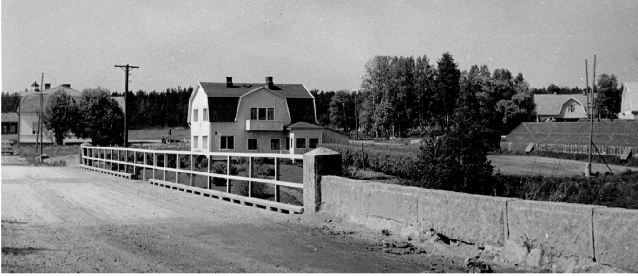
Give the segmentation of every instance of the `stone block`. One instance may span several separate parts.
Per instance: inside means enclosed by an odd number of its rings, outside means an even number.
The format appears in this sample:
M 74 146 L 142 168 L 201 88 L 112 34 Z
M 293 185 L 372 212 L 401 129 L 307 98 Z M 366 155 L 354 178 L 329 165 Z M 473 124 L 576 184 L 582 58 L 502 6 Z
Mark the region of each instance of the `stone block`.
M 364 191 L 361 197 L 362 202 L 364 205 L 365 215 L 367 216 L 380 218 L 395 221 L 401 224 L 408 225 L 418 225 L 418 199 L 414 192 L 414 188 L 406 187 L 394 187 L 395 185 L 372 183 L 367 183 L 368 188 L 363 190 Z
M 566 256 L 579 256 L 593 258 L 592 233 L 592 211 L 595 206 L 575 204 L 521 200 L 508 202 L 508 220 L 509 238 L 515 242 L 524 245 L 529 248 L 539 248 L 546 254 Z
M 601 263 L 611 265 L 626 270 L 634 272 L 638 272 L 638 210 L 631 210 L 616 208 L 596 208 L 594 211 L 593 223 L 594 231 L 594 239 L 596 255 L 596 260 Z
M 348 216 L 361 216 L 365 214 L 365 207 L 361 199 L 365 186 L 360 184 L 367 182 L 365 181 L 353 180 L 335 176 L 323 176 L 321 183 L 322 196 L 321 211 L 323 211 Z
M 506 198 L 474 195 L 444 191 L 425 189 L 418 189 L 418 205 L 419 222 L 421 226 L 426 229 L 432 228 L 437 232 L 451 238 L 479 244 L 504 245 L 506 220 L 505 211 L 506 203 L 514 200 Z

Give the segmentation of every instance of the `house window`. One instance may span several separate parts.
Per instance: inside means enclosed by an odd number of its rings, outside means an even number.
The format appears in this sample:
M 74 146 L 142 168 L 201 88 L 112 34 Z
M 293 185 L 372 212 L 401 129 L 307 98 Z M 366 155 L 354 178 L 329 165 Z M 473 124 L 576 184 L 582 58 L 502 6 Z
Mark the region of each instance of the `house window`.
M 274 120 L 274 108 L 251 108 L 251 112 L 250 117 L 251 120 Z
M 2 128 L 2 134 L 7 134 L 7 125 L 3 125 Z
M 38 128 L 38 122 L 32 122 L 32 134 L 37 134 Z
M 266 120 L 266 108 L 259 108 L 258 111 L 258 119 L 261 120 Z
M 202 136 L 202 148 L 204 149 L 208 149 L 208 136 Z
M 271 139 L 271 150 L 279 150 L 280 148 L 280 139 Z
M 193 109 L 193 115 L 192 113 L 193 121 L 193 122 L 197 122 L 198 120 L 198 111 L 197 109 Z
M 199 147 L 198 144 L 199 137 L 197 136 L 193 136 L 192 141 L 194 150 L 195 149 L 197 149 Z
M 267 108 L 267 120 L 274 120 L 274 108 Z
M 248 150 L 256 150 L 258 149 L 257 144 L 257 139 L 251 138 L 252 139 L 248 139 Z
M 570 113 L 573 113 L 575 110 L 575 105 L 572 104 L 568 109 L 569 114 Z
M 234 136 L 221 136 L 220 143 L 220 149 L 234 150 Z
M 304 138 L 296 138 L 296 148 L 306 148 L 306 139 Z
M 203 110 L 203 121 L 206 122 L 210 119 L 209 118 L 208 110 L 209 109 L 205 108 Z
M 17 134 L 17 126 L 16 124 L 12 124 L 10 127 L 10 134 Z
M 286 150 L 290 150 L 290 143 L 292 142 L 292 138 L 290 139 L 286 139 Z
M 309 138 L 309 148 L 317 148 L 317 146 L 319 143 L 319 139 L 317 138 Z

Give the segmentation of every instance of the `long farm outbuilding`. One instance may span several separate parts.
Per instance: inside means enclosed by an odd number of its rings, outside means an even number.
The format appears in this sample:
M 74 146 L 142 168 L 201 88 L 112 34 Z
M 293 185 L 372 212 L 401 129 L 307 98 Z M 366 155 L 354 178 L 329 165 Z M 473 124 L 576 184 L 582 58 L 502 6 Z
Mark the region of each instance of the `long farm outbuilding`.
M 591 122 L 526 122 L 521 124 L 504 138 L 501 142 L 501 149 L 512 151 L 528 152 L 533 150 L 540 151 L 546 151 L 579 154 L 587 154 L 589 150 Z M 638 120 L 617 120 L 615 121 L 602 121 L 593 123 L 593 133 L 592 138 L 594 145 L 602 155 L 612 155 L 621 157 L 621 159 L 634 158 L 638 158 Z

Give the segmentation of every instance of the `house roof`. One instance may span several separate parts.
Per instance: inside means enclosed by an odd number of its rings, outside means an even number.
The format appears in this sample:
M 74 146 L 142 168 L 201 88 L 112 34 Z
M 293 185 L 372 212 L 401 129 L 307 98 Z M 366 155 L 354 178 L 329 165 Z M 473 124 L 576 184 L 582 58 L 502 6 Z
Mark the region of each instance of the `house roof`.
M 4 122 L 18 122 L 18 114 L 16 113 L 1 113 L 1 121 Z
M 264 83 L 234 83 L 232 87 L 227 87 L 227 83 L 199 82 L 200 85 L 206 93 L 208 97 L 240 97 L 260 88 L 269 89 L 264 86 Z M 276 84 L 270 90 L 286 98 L 313 98 L 307 89 L 301 84 Z
M 315 109 L 314 98 L 310 92 L 301 84 L 275 84 L 270 88 L 266 87 L 264 83 L 234 83 L 231 87 L 227 87 L 227 83 L 199 82 L 199 85 L 207 95 L 208 101 L 210 122 L 233 122 L 236 117 L 238 104 L 240 98 L 259 90 L 264 89 L 284 98 L 290 112 L 291 122 L 294 123 L 302 121 L 309 122 L 316 122 L 316 113 Z M 190 124 L 192 119 L 190 111 L 187 119 Z M 189 101 L 189 110 L 192 104 Z
M 286 126 L 285 128 L 288 130 L 307 129 L 324 129 L 324 127 L 320 126 L 305 122 L 297 122 Z
M 24 97 L 23 102 L 20 107 L 20 113 L 36 113 L 40 111 L 40 94 L 29 93 L 21 95 Z M 60 86 L 52 88 L 43 91 L 42 102 L 43 107 L 46 107 L 49 101 L 49 97 L 54 94 L 58 92 L 63 91 L 73 98 L 78 99 L 82 96 L 82 92 L 72 88 Z
M 638 82 L 627 82 L 623 84 L 623 90 L 621 108 L 621 112 L 634 111 L 638 111 Z
M 534 94 L 534 102 L 536 106 L 536 111 L 537 115 L 559 115 L 564 104 L 571 99 L 578 101 L 582 105 L 585 110 L 587 110 L 587 96 L 582 94 Z
M 557 122 L 549 123 L 545 122 L 539 123 L 526 122 L 521 124 L 506 136 L 506 141 L 511 142 L 556 144 L 589 145 L 591 122 Z M 593 141 L 596 146 L 613 146 L 638 147 L 638 121 L 615 120 L 615 121 L 594 122 L 593 127 Z

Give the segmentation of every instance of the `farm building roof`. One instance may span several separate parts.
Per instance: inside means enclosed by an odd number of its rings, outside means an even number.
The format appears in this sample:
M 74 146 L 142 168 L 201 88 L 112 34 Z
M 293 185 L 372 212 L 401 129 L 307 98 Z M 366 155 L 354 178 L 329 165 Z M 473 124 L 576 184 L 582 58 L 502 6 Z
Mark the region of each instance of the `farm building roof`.
M 521 124 L 506 136 L 506 141 L 511 142 L 540 143 L 547 144 L 562 144 L 585 145 L 589 144 L 591 122 L 560 122 L 546 123 L 548 122 L 536 123 L 527 122 Z M 593 127 L 593 141 L 595 145 L 615 146 L 634 147 L 638 147 L 638 121 L 628 121 L 618 120 L 616 121 L 594 122 Z
M 1 113 L 1 121 L 4 122 L 18 122 L 18 114 L 16 113 Z
M 322 129 L 325 127 L 320 126 L 305 122 L 298 122 L 296 123 L 291 124 L 285 127 L 289 130 L 304 129 Z
M 263 88 L 267 89 L 263 83 L 236 83 L 231 86 L 233 87 L 227 87 L 226 83 L 199 82 L 208 97 L 240 97 L 255 90 Z M 270 90 L 286 98 L 313 98 L 307 89 L 301 84 L 275 84 Z
M 537 115 L 556 115 L 560 114 L 562 106 L 571 99 L 578 101 L 586 110 L 587 106 L 587 96 L 582 94 L 556 94 L 558 95 L 550 94 L 534 94 L 534 102 L 536 106 L 536 111 Z

